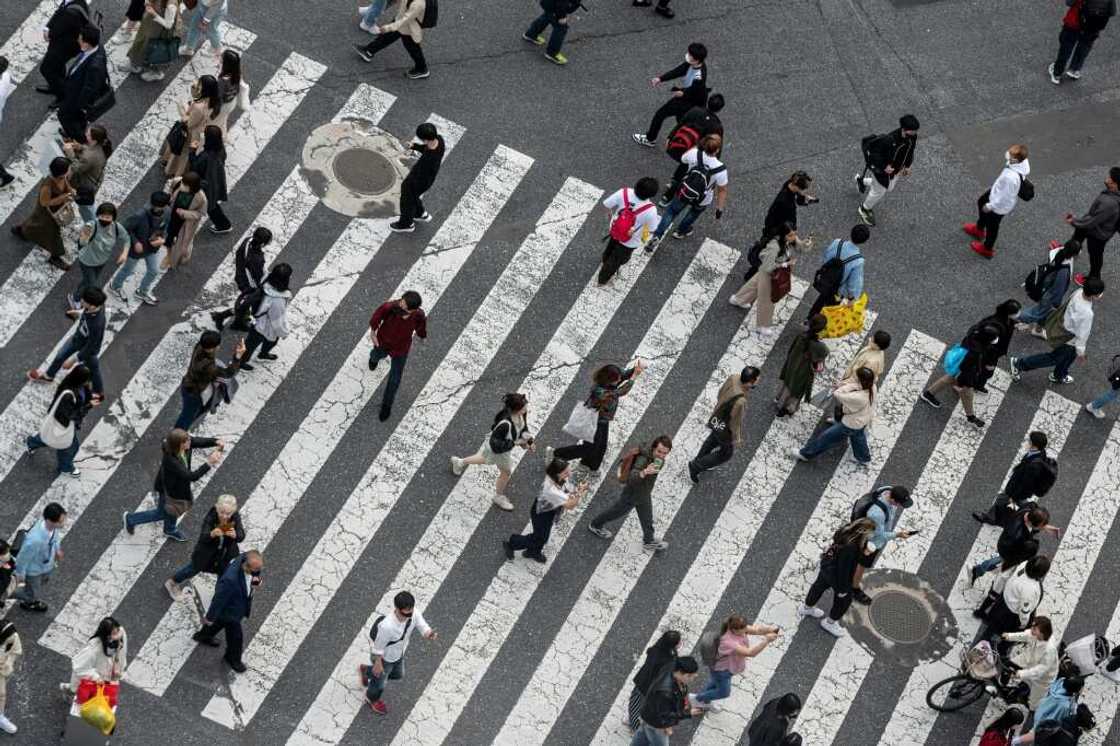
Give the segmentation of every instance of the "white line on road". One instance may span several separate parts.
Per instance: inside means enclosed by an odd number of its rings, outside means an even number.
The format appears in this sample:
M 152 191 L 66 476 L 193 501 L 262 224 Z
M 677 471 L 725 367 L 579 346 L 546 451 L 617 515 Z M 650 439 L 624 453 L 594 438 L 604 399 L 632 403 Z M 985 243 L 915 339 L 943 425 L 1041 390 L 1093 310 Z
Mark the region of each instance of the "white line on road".
M 44 27 L 59 6 L 58 0 L 42 0 L 38 4 L 0 48 L 0 54 L 8 59 L 12 82 L 17 85 L 23 82 L 31 72 L 37 68 L 48 47 L 44 35 Z

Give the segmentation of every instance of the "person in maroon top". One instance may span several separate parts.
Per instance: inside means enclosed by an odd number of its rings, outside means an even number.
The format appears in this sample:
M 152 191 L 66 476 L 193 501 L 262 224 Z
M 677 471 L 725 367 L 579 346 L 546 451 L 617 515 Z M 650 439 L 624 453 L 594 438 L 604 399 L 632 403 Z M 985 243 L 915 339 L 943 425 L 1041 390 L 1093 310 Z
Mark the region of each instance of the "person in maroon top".
M 369 368 L 372 372 L 383 358 L 389 357 L 391 367 L 379 414 L 380 421 L 385 421 L 390 417 L 392 405 L 401 379 L 414 334 L 422 339 L 427 337 L 426 316 L 421 307 L 421 296 L 416 291 L 406 291 L 401 298 L 390 300 L 380 305 L 374 312 L 370 320 L 371 338 L 374 345 L 369 358 Z

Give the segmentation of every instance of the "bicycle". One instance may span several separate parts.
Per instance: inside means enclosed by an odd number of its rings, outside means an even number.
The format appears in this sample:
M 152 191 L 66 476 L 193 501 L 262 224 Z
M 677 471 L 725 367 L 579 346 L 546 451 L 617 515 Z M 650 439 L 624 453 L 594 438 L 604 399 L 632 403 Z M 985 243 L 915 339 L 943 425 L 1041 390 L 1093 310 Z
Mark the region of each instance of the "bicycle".
M 1001 657 L 988 641 L 982 640 L 970 649 L 962 650 L 960 672 L 935 684 L 927 691 L 926 702 L 929 707 L 939 712 L 955 712 L 973 704 L 986 693 L 1012 704 L 1022 704 L 1025 700 L 1018 685 L 1006 684 L 1008 670 Z

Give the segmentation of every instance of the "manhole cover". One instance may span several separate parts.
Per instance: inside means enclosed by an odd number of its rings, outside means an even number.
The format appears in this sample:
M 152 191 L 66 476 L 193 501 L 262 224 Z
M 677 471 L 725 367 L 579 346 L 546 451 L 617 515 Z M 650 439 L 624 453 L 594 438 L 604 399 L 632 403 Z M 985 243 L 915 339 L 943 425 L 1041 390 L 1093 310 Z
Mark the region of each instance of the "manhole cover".
M 381 153 L 362 148 L 350 148 L 337 153 L 332 162 L 331 168 L 336 178 L 346 187 L 356 192 L 373 195 L 383 193 L 396 184 L 396 172 L 391 162 Z
M 911 644 L 920 642 L 930 635 L 933 621 L 930 617 L 928 608 L 912 595 L 896 590 L 888 590 L 875 595 L 869 610 L 870 620 L 878 633 L 890 640 L 902 644 Z

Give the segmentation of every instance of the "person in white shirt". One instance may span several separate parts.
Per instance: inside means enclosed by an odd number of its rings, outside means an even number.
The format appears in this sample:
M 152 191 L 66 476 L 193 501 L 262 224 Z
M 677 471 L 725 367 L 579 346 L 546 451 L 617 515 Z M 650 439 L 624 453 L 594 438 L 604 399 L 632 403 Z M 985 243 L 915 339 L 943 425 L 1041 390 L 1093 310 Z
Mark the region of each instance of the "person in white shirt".
M 540 492 L 533 504 L 530 511 L 532 530 L 530 534 L 524 535 L 513 534 L 502 544 L 507 560 L 513 561 L 515 551 L 523 551 L 523 556 L 543 564 L 548 560 L 541 552 L 550 537 L 553 524 L 565 510 L 572 510 L 587 492 L 590 483 L 584 483 L 572 492 L 567 487 L 571 474 L 571 468 L 566 460 L 550 457 L 545 478 Z M 551 448 L 547 451 L 551 454 Z
M 386 715 L 389 710 L 381 698 L 388 680 L 399 680 L 403 678 L 403 657 L 407 649 L 411 634 L 418 629 L 424 638 L 434 641 L 438 639 L 437 633 L 431 628 L 415 605 L 414 595 L 407 591 L 401 591 L 394 596 L 394 611 L 387 615 L 381 615 L 375 621 L 370 631 L 372 644 L 371 665 L 359 664 L 359 676 L 361 684 L 366 690 L 366 701 L 375 714 Z
M 728 178 L 726 167 L 717 157 L 722 147 L 722 137 L 714 134 L 701 139 L 698 147 L 685 152 L 680 163 L 688 167 L 680 188 L 667 207 L 653 236 L 645 246 L 647 252 L 653 251 L 681 213 L 686 213 L 673 234 L 674 238 L 682 239 L 692 234 L 692 225 L 708 207 L 715 202 L 716 208 L 716 219 L 720 219 L 726 202 Z M 687 195 L 692 174 L 702 170 L 706 180 L 703 196 L 697 199 L 689 199 Z
M 89 679 L 102 683 L 119 681 L 124 673 L 127 657 L 127 636 L 121 624 L 112 617 L 105 617 L 100 621 L 96 630 L 85 645 L 72 659 L 71 664 L 72 670 L 70 680 L 60 684 L 60 690 L 69 695 L 76 694 L 81 679 Z
M 1037 708 L 1039 703 L 1058 674 L 1059 666 L 1058 642 L 1052 639 L 1053 630 L 1051 620 L 1044 616 L 1036 616 L 1027 630 L 1020 632 L 1010 632 L 1002 634 L 1002 639 L 1009 643 L 1017 643 L 1011 649 L 1007 658 L 1015 668 L 1013 675 L 1029 689 L 1029 705 L 1032 710 Z
M 2 123 L 3 117 L 3 112 L 9 97 L 15 91 L 16 86 L 12 79 L 11 73 L 9 69 L 9 60 L 4 56 L 0 54 L 0 123 Z M 0 187 L 8 186 L 15 178 L 0 164 Z
M 1023 372 L 1038 368 L 1053 367 L 1053 371 L 1049 374 L 1049 382 L 1057 384 L 1070 384 L 1074 380 L 1068 371 L 1075 360 L 1084 362 L 1086 358 L 1086 348 L 1094 316 L 1094 305 L 1103 295 L 1106 286 L 1099 278 L 1087 277 L 1081 289 L 1073 292 L 1062 306 L 1055 310 L 1043 325 L 1047 340 L 1052 347 L 1051 351 L 1022 358 L 1009 356 L 1009 364 L 1012 380 L 1018 383 Z
M 994 248 L 1002 219 L 1013 211 L 1018 201 L 1020 190 L 1030 171 L 1027 146 L 1022 144 L 1014 144 L 1005 153 L 1005 165 L 990 189 L 984 192 L 978 199 L 978 222 L 965 224 L 962 229 L 974 239 L 970 244 L 971 249 L 978 254 L 989 259 L 995 256 Z
M 655 207 L 651 201 L 659 189 L 658 181 L 650 177 L 644 177 L 637 182 L 633 188 L 622 188 L 603 201 L 602 205 L 607 209 L 610 216 L 610 227 L 597 281 L 600 286 L 607 284 L 631 258 L 633 250 L 643 245 L 658 226 L 659 216 Z
M 1030 624 L 1032 616 L 1037 609 L 1042 599 L 1042 583 L 1052 566 L 1048 556 L 1036 555 L 1025 562 L 1001 573 L 992 586 L 992 591 L 999 594 L 998 600 L 987 616 L 988 632 L 990 636 L 1001 635 L 1006 632 L 1014 632 L 1026 630 Z

